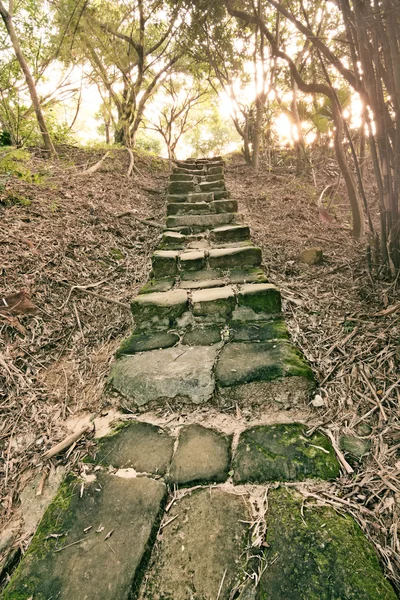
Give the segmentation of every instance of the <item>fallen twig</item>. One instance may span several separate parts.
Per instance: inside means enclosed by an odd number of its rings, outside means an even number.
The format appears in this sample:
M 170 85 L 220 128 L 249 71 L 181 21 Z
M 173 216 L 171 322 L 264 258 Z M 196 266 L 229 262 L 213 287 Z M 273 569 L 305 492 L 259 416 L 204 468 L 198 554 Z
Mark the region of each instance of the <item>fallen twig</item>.
M 354 470 L 346 460 L 343 454 L 337 445 L 334 437 L 330 430 L 326 429 L 322 429 L 323 433 L 328 436 L 332 444 L 332 446 L 340 463 L 341 463 L 343 467 L 348 474 L 353 474 Z
M 105 155 L 96 163 L 89 168 L 81 172 L 82 175 L 86 175 L 91 174 L 95 172 L 99 169 L 102 164 L 110 154 L 110 151 L 107 151 Z
M 71 286 L 62 281 L 58 281 L 59 284 L 71 289 L 71 292 L 76 291 L 82 292 L 90 295 L 104 301 L 118 305 L 129 310 L 130 310 L 130 305 L 126 303 L 121 302 L 112 298 L 107 297 L 92 291 L 80 286 Z
M 135 216 L 135 214 L 131 211 L 123 211 L 125 212 L 116 215 L 115 214 L 116 218 L 121 218 L 126 216 L 130 216 L 135 220 L 147 226 L 153 227 L 164 230 L 164 225 L 155 221 L 151 221 L 145 220 Z
M 81 429 L 67 437 L 62 441 L 52 448 L 47 451 L 43 454 L 43 458 L 48 459 L 53 457 L 61 452 L 70 446 L 79 439 L 85 433 L 92 427 L 91 423 L 81 428 Z

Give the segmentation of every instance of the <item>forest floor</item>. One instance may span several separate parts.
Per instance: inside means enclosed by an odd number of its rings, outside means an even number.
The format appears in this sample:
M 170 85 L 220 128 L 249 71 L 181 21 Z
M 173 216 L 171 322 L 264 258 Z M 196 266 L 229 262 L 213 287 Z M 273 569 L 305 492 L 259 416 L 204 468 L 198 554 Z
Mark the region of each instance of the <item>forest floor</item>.
M 167 161 L 138 155 L 135 163 L 140 173 L 128 178 L 129 155 L 125 150 L 115 150 L 94 174 L 84 174 L 86 168 L 100 159 L 104 152 L 62 147 L 58 160 L 50 164 L 33 151 L 28 169 L 42 175 L 39 184 L 11 177 L 0 189 L 0 299 L 22 291 L 15 311 L 0 310 L 0 562 L 2 557 L 1 533 L 14 527 L 13 544 L 25 548 L 31 533 L 17 529 L 20 517 L 19 496 L 25 485 L 39 474 L 44 488 L 50 468 L 42 454 L 71 433 L 71 423 L 84 414 L 111 415 L 119 401 L 104 388 L 115 350 L 132 326 L 128 302 L 149 276 L 152 252 L 158 243 L 161 230 L 136 220 L 150 218 L 161 222 L 165 213 L 164 191 L 169 172 Z M 362 437 L 371 449 L 362 462 L 320 494 L 326 502 L 353 515 L 376 546 L 391 580 L 400 585 L 399 503 L 400 439 L 399 399 L 400 321 L 398 294 L 395 282 L 374 276 L 367 267 L 365 246 L 351 238 L 347 203 L 341 186 L 329 210 L 331 218 L 322 217 L 316 202 L 322 189 L 338 178 L 328 160 L 314 174 L 314 180 L 299 177 L 285 167 L 256 173 L 235 156 L 227 165 L 226 182 L 252 232 L 253 240 L 262 247 L 264 264 L 271 281 L 281 287 L 285 313 L 293 341 L 301 347 L 314 370 L 320 386 L 318 395 L 308 407 L 315 423 L 323 428 L 328 426 L 336 441 L 343 435 Z M 77 469 L 90 439 L 87 435 L 51 463 Z M 321 246 L 325 258 L 321 265 L 310 266 L 299 262 L 299 254 L 305 247 Z

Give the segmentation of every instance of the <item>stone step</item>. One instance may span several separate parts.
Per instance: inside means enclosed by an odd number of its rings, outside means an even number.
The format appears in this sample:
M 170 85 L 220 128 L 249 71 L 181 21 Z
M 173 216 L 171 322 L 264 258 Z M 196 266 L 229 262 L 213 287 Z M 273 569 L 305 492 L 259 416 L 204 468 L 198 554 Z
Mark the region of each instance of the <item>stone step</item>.
M 249 529 L 247 524 L 251 518 L 248 506 L 240 496 L 226 492 L 220 489 L 202 489 L 186 495 L 174 502 L 166 518 L 171 524 L 165 527 L 156 552 L 152 558 L 148 572 L 148 578 L 142 588 L 140 598 L 145 599 L 197 600 L 204 599 L 228 600 L 233 597 L 232 593 L 242 581 L 245 551 L 249 541 Z
M 238 207 L 236 200 L 217 200 L 219 201 L 203 202 L 196 202 L 190 201 L 175 203 L 167 203 L 167 216 L 193 214 L 210 214 L 233 213 L 237 213 Z
M 186 198 L 186 202 L 210 202 L 214 200 L 214 193 L 212 192 L 193 192 L 188 194 Z
M 203 231 L 208 229 L 212 229 L 220 225 L 232 223 L 237 223 L 241 220 L 237 213 L 221 213 L 223 214 L 199 215 L 169 216 L 166 220 L 167 229 L 178 227 L 189 227 L 193 230 L 198 231 Z
M 169 183 L 168 188 L 168 193 L 173 195 L 179 194 L 181 195 L 186 193 L 195 191 L 195 185 L 194 181 L 183 181 L 179 180 L 177 181 L 173 181 Z
M 255 598 L 282 600 L 294 599 L 303 600 L 316 599 L 326 600 L 336 598 L 354 600 L 395 600 L 396 595 L 391 585 L 384 577 L 379 565 L 375 551 L 351 516 L 341 516 L 330 506 L 322 506 L 305 498 L 296 491 L 283 487 L 269 491 L 268 498 L 268 523 L 265 541 L 264 560 L 268 566 L 261 576 Z
M 207 175 L 202 176 L 201 181 L 204 182 L 213 182 L 224 181 L 223 173 L 221 172 L 219 172 L 215 174 L 211 174 L 210 175 L 209 170 L 207 170 Z
M 215 190 L 214 193 L 214 199 L 217 200 L 223 199 L 230 198 L 230 192 L 226 190 Z
M 182 194 L 168 194 L 166 198 L 167 202 L 167 204 L 170 203 L 182 203 L 187 201 L 188 195 L 189 194 L 186 193 Z
M 180 172 L 182 173 L 175 173 L 171 174 L 169 178 L 170 182 L 177 181 L 193 181 L 193 175 L 189 173 L 184 173 Z M 196 176 L 198 176 L 198 172 L 196 170 Z
M 177 274 L 178 268 L 178 260 L 179 252 L 170 250 L 158 250 L 153 253 L 152 258 L 152 267 L 154 275 L 156 279 L 167 277 L 173 277 Z
M 183 248 L 186 240 L 186 236 L 178 232 L 170 231 L 163 232 L 162 239 L 160 244 L 160 248 L 166 249 L 167 248 L 171 250 L 178 250 Z
M 203 321 L 220 322 L 220 321 L 224 322 L 229 318 L 230 318 L 236 306 L 236 298 L 234 290 L 231 286 L 226 286 L 209 289 L 204 289 L 192 292 L 192 309 L 195 317 L 202 317 Z
M 210 182 L 206 181 L 204 182 L 200 182 L 198 185 L 201 191 L 212 191 L 216 190 L 225 191 L 225 183 L 222 179 L 218 181 Z
M 210 240 L 217 243 L 232 242 L 247 240 L 250 238 L 250 230 L 248 226 L 244 225 L 237 225 L 231 226 L 227 225 L 227 226 L 218 227 L 210 231 Z
M 31 543 L 25 558 L 17 569 L 2 596 L 3 600 L 38 598 L 61 598 L 65 600 L 83 600 L 95 597 L 102 600 L 112 600 L 130 597 L 133 585 L 139 585 L 144 562 L 158 527 L 160 513 L 167 488 L 163 482 L 145 477 L 128 479 L 97 472 L 94 482 L 83 484 L 81 479 L 69 477 L 60 490 L 56 499 L 47 510 Z
M 149 333 L 144 333 L 136 331 L 123 341 L 116 354 L 117 358 L 126 354 L 130 355 L 139 352 L 143 352 L 163 348 L 168 348 L 176 345 L 181 340 L 178 334 L 168 331 L 157 331 Z
M 224 167 L 222 166 L 209 166 L 207 170 L 207 173 L 211 175 L 219 174 L 223 174 L 224 172 Z
M 187 251 L 180 254 L 179 261 L 180 271 L 198 271 L 206 268 L 206 256 L 204 250 L 194 250 L 190 251 Z
M 296 348 L 282 339 L 271 342 L 233 342 L 223 347 L 219 357 L 215 372 L 217 384 L 219 388 L 218 394 L 221 402 L 250 406 L 264 405 L 274 401 L 285 405 L 293 405 L 306 401 L 315 387 L 312 371 Z
M 111 372 L 110 380 L 115 390 L 124 396 L 128 404 L 136 408 L 155 403 L 166 402 L 173 406 L 174 402 L 178 403 L 204 404 L 212 399 L 215 387 L 214 366 L 219 348 L 218 343 L 211 346 L 182 347 L 176 346 L 166 349 L 154 350 L 131 356 L 123 356 L 114 363 Z
M 210 250 L 209 255 L 209 264 L 211 268 L 223 268 L 230 269 L 236 267 L 240 267 L 244 266 L 255 267 L 260 265 L 262 260 L 261 249 L 257 247 L 251 246 L 252 247 L 236 248 L 219 248 Z
M 212 210 L 218 214 L 223 213 L 238 213 L 238 205 L 237 200 L 223 199 L 221 200 L 215 200 L 210 203 Z
M 177 289 L 166 292 L 143 294 L 136 297 L 131 304 L 131 310 L 138 330 L 144 330 L 153 329 L 164 330 L 177 325 L 177 321 L 188 308 L 188 299 L 186 291 Z
M 210 214 L 214 212 L 214 208 L 213 203 L 203 202 L 185 202 L 183 203 L 169 203 L 167 206 L 167 216 L 176 215 L 183 215 Z

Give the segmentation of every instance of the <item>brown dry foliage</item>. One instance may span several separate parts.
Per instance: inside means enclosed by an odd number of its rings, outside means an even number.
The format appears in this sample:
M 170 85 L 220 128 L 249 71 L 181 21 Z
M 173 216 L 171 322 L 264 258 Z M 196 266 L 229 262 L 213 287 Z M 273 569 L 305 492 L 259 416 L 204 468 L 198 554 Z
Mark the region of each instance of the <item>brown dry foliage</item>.
M 284 299 L 285 315 L 293 340 L 303 351 L 315 372 L 325 404 L 324 408 L 314 408 L 310 403 L 310 418 L 331 431 L 337 441 L 341 435 L 351 435 L 371 441 L 371 450 L 351 475 L 343 475 L 335 483 L 319 492 L 319 499 L 352 514 L 375 545 L 391 580 L 400 590 L 400 544 L 398 531 L 400 520 L 400 414 L 400 325 L 399 282 L 374 277 L 367 265 L 365 243 L 356 242 L 350 235 L 350 214 L 343 187 L 328 211 L 336 218 L 329 222 L 319 217 L 318 196 L 327 184 L 336 179 L 335 166 L 324 160 L 315 176 L 318 190 L 312 182 L 290 174 L 262 173 L 255 175 L 249 168 L 231 165 L 226 176 L 227 186 L 240 201 L 245 220 L 250 225 L 254 241 L 262 248 L 264 261 L 270 280 L 280 287 Z M 322 247 L 325 258 L 321 266 L 305 266 L 297 259 L 304 247 Z M 365 422 L 372 428 L 369 434 L 362 433 L 359 426 Z M 369 196 L 374 198 L 375 191 L 371 185 L 368 189 Z M 378 219 L 378 208 L 374 206 L 374 218 Z
M 99 159 L 105 152 L 90 152 L 71 147 L 59 148 L 59 159 L 50 162 L 42 159 L 38 153 L 32 155 L 29 167 L 32 172 L 46 172 L 44 184 L 33 185 L 14 178 L 8 184 L 8 189 L 32 200 L 30 206 L 0 206 L 0 295 L 10 306 L 0 314 L 0 523 L 10 521 L 26 473 L 38 472 L 43 466 L 42 453 L 65 436 L 64 419 L 83 410 L 99 412 L 104 404 L 102 394 L 114 350 L 132 325 L 128 302 L 148 276 L 151 255 L 160 232 L 135 221 L 130 215 L 117 219 L 115 215 L 129 210 L 140 218 L 160 218 L 165 209 L 162 195 L 148 194 L 142 187 L 163 189 L 168 167 L 163 161 L 137 157 L 137 167 L 143 170 L 142 176 L 128 179 L 129 155 L 124 149 L 114 150 L 99 170 L 91 176 L 81 172 Z M 24 289 L 30 291 L 30 301 Z

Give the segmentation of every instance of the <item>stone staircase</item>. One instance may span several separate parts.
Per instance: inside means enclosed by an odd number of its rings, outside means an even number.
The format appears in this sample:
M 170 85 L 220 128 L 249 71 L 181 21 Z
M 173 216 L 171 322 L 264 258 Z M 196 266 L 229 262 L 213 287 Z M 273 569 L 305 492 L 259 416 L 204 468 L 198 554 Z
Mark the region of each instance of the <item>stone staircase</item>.
M 117 426 L 113 433 L 100 439 L 88 461 L 89 475 L 84 481 L 70 474 L 46 512 L 26 554 L 1 597 L 5 600 L 124 600 L 128 599 L 177 600 L 390 600 L 397 596 L 381 571 L 375 552 L 353 519 L 313 500 L 299 482 L 332 480 L 340 475 L 340 466 L 328 437 L 317 431 L 308 435 L 305 423 L 293 422 L 261 424 L 253 416 L 305 405 L 314 388 L 313 373 L 298 350 L 291 343 L 282 317 L 280 291 L 268 281 L 261 267 L 261 251 L 251 243 L 249 228 L 241 221 L 236 200 L 231 199 L 225 187 L 222 159 L 177 161 L 169 182 L 166 227 L 159 248 L 152 257 L 152 277 L 132 302 L 135 330 L 121 345 L 111 372 L 111 384 L 123 397 L 123 404 L 138 416 Z M 245 410 L 247 416 L 238 434 L 195 422 L 200 407 L 207 407 L 213 416 Z M 194 417 L 192 422 L 177 428 L 151 423 L 151 410 L 165 406 Z

